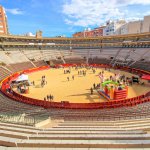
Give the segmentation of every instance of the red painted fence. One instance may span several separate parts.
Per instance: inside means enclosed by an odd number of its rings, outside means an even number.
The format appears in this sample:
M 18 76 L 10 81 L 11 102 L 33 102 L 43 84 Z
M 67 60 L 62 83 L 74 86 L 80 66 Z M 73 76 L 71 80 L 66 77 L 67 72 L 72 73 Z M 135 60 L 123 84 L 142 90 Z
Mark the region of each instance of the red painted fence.
M 78 103 L 60 102 L 52 102 L 41 100 L 30 98 L 19 94 L 14 91 L 13 91 L 10 93 L 6 92 L 6 90 L 9 86 L 12 80 L 16 79 L 21 73 L 30 73 L 39 71 L 51 68 L 47 66 L 42 66 L 44 67 L 35 68 L 22 71 L 23 72 L 16 73 L 10 76 L 2 81 L 1 91 L 8 97 L 19 102 L 27 103 L 27 104 L 39 106 L 46 108 L 57 108 L 76 109 L 99 109 L 110 108 L 114 108 L 128 106 L 135 106 L 135 105 L 150 101 L 150 96 L 148 95 L 143 95 L 127 99 L 121 100 L 115 100 L 106 102 L 94 103 Z M 119 67 L 118 67 L 115 69 L 119 69 L 133 73 L 140 74 L 150 74 L 150 73 L 142 70 L 136 69 L 132 69 L 128 67 L 123 67 L 125 68 Z M 100 64 L 102 65 L 100 65 L 94 64 L 89 66 L 104 68 L 112 68 L 110 67 L 112 66 Z M 76 64 L 73 65 L 69 64 L 63 64 L 61 65 L 57 65 L 56 68 L 59 67 L 77 66 L 76 65 Z

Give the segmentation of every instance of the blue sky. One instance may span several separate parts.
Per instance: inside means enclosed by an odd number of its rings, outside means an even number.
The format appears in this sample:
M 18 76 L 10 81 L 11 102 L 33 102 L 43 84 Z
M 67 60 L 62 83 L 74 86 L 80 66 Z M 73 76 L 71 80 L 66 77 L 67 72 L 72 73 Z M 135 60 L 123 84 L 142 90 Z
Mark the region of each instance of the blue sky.
M 144 15 L 150 15 L 150 0 L 0 0 L 0 4 L 6 9 L 8 19 L 9 29 L 10 33 L 15 34 L 24 34 L 30 32 L 34 33 L 39 29 L 43 31 L 43 36 L 50 37 L 61 35 L 71 36 L 74 32 L 81 31 L 88 27 L 93 28 L 104 24 L 106 20 L 113 19 L 125 19 L 129 21 L 134 19 L 135 20 L 143 19 Z

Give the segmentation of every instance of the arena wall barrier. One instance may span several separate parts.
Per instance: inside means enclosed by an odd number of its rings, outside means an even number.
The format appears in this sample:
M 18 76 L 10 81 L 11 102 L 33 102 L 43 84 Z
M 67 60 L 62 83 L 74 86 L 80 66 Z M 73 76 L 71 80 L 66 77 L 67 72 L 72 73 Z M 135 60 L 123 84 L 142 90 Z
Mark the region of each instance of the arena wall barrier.
M 106 102 L 96 103 L 78 103 L 60 102 L 52 102 L 36 99 L 27 97 L 19 94 L 12 90 L 9 92 L 6 90 L 11 87 L 10 86 L 11 82 L 16 79 L 19 75 L 23 73 L 27 74 L 43 70 L 49 69 L 51 67 L 47 66 L 42 66 L 44 67 L 41 67 L 30 69 L 15 73 L 10 76 L 2 81 L 1 92 L 5 95 L 13 100 L 20 102 L 26 103 L 32 105 L 40 106 L 46 108 L 52 108 L 77 109 L 98 109 L 111 108 L 124 107 L 131 106 L 135 106 L 135 105 L 150 101 L 150 96 L 149 94 L 150 92 L 147 94 L 131 98 L 120 100 L 115 100 Z M 130 72 L 140 74 L 150 74 L 149 72 L 146 72 L 142 70 L 136 69 L 132 69 L 128 67 L 119 67 L 114 69 L 119 69 Z M 94 64 L 89 66 L 104 68 L 113 68 L 109 65 L 105 65 L 101 64 L 102 65 L 96 64 Z M 72 66 L 76 66 L 76 64 L 70 65 L 72 64 L 64 64 L 60 65 L 57 65 L 56 68 L 59 67 L 65 67 Z

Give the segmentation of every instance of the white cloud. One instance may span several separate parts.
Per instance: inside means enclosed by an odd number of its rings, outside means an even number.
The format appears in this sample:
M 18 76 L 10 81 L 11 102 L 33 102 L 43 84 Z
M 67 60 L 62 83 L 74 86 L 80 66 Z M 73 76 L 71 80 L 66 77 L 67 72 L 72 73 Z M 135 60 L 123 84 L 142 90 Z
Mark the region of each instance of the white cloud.
M 36 36 L 31 32 L 29 32 L 25 35 L 33 37 Z
M 145 14 L 145 16 L 150 15 L 150 11 L 147 11 Z
M 130 5 L 137 4 L 145 5 L 150 4 L 150 0 L 109 0 L 68 0 L 67 2 L 66 0 L 63 6 L 63 15 L 64 13 L 66 17 L 65 22 L 68 24 L 76 26 L 86 26 L 99 25 L 105 21 L 109 19 L 116 19 L 125 18 L 128 12 L 129 13 L 126 9 L 125 11 L 125 7 Z
M 121 4 L 126 5 L 138 4 L 145 5 L 150 4 L 150 0 L 116 0 L 117 2 Z
M 25 13 L 21 10 L 17 8 L 13 8 L 15 9 L 5 9 L 6 11 L 14 15 L 21 15 Z

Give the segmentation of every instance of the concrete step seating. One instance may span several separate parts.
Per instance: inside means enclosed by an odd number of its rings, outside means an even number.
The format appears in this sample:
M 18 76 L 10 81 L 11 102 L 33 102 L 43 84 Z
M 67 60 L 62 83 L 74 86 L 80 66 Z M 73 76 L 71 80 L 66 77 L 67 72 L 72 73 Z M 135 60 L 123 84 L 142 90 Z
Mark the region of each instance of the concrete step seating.
M 16 72 L 28 69 L 34 68 L 33 64 L 29 61 L 25 61 L 27 62 L 15 63 L 17 64 L 11 64 L 8 66 L 6 67 L 9 69 L 13 72 Z
M 32 62 L 38 67 L 45 66 L 47 66 L 46 62 L 45 62 L 41 60 L 42 61 L 36 61 Z
M 32 148 L 55 148 L 53 149 L 62 148 L 71 149 L 78 148 L 82 150 L 82 148 L 88 149 L 109 148 L 142 148 L 140 149 L 146 148 L 150 148 L 150 136 L 147 132 L 142 130 L 142 126 L 149 125 L 150 118 L 146 119 L 140 119 L 123 121 L 69 121 L 59 122 L 56 126 L 49 128 L 39 128 L 31 126 L 21 125 L 16 124 L 4 123 L 0 122 L 0 145 L 4 147 L 1 148 L 9 147 L 16 148 L 14 147 L 27 148 L 25 149 Z M 124 127 L 127 126 L 129 122 L 129 127 L 133 128 L 132 130 Z M 141 125 L 139 129 L 134 127 Z
M 20 114 L 24 114 L 22 113 L 28 114 L 32 114 L 36 112 L 37 114 L 37 112 L 39 113 L 40 111 L 44 111 L 44 108 L 39 107 L 37 106 L 29 105 L 24 103 L 20 103 L 16 101 L 14 101 L 11 99 L 5 96 L 0 92 L 0 104 L 1 102 L 0 109 L 0 115 L 5 114 L 13 114 L 15 113 L 19 115 Z
M 91 125 L 96 126 L 107 126 L 105 125 L 109 126 L 122 125 L 132 125 L 138 123 L 138 124 L 149 123 L 150 121 L 150 119 L 144 118 L 145 119 L 141 119 L 127 120 L 113 121 L 91 121 L 93 122 L 86 121 L 82 121 L 78 122 L 77 120 L 77 122 L 73 121 L 69 122 L 70 121 L 66 121 L 62 124 L 59 125 L 62 126 L 73 126 L 71 125 L 79 126 L 83 125 L 85 126 L 89 125 L 87 126 Z
M 75 140 L 58 140 L 60 139 L 54 140 L 56 139 L 50 140 L 41 140 L 21 139 L 4 137 L 0 136 L 0 144 L 1 146 L 16 147 L 41 147 L 41 148 L 45 147 L 49 147 L 54 148 L 52 147 L 63 148 L 72 148 L 76 147 L 81 148 L 90 148 L 88 147 L 97 148 L 124 148 L 128 147 L 135 148 L 149 148 L 150 146 L 150 140 L 115 140 L 117 139 L 111 140 Z
M 105 125 L 109 126 L 107 125 L 118 124 L 131 124 L 132 122 L 132 124 L 136 123 L 140 124 L 138 123 L 149 122 L 150 122 L 150 118 L 142 118 L 140 119 L 132 119 L 124 120 L 120 120 L 110 121 L 112 120 L 108 121 L 102 121 L 96 120 L 90 121 L 86 120 L 88 121 L 79 121 L 81 120 L 74 121 L 70 121 L 66 120 L 63 124 L 60 124 L 60 126 L 67 125 L 73 125 L 76 124 L 74 125 L 78 124 L 76 125 L 83 124 L 83 125 L 87 124 L 85 125 L 90 124 L 94 124 Z
M 118 149 L 114 148 L 34 148 L 34 150 L 135 150 L 135 148 L 116 148 Z M 14 148 L 10 147 L 6 147 L 0 146 L 0 150 L 33 150 L 33 148 L 27 148 L 19 147 L 21 148 L 17 147 L 12 147 Z M 136 148 L 136 150 L 149 150 L 149 148 Z
M 1 66 L 0 67 L 0 82 L 2 80 L 11 74 L 10 72 Z

